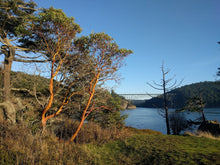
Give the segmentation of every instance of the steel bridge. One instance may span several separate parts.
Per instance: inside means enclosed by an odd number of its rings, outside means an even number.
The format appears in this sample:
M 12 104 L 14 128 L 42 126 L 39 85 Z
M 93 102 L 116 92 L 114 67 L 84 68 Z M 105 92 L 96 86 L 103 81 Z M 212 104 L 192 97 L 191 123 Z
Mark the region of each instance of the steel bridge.
M 130 100 L 148 100 L 154 97 L 156 97 L 162 94 L 157 94 L 153 93 L 155 94 L 117 94 L 124 97 L 125 99 Z

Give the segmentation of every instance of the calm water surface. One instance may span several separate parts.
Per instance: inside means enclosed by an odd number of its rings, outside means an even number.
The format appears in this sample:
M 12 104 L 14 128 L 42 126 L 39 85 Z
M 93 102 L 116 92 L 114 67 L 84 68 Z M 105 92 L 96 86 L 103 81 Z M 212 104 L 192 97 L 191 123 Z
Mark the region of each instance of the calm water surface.
M 166 127 L 165 120 L 162 116 L 158 114 L 158 110 L 155 108 L 142 108 L 138 107 L 135 109 L 131 110 L 127 110 L 120 112 L 123 114 L 127 114 L 129 115 L 127 119 L 125 120 L 126 126 L 129 126 L 140 129 L 150 129 L 162 132 L 164 134 L 166 134 Z M 220 108 L 208 108 L 204 110 L 206 119 L 208 120 L 218 120 L 220 123 Z M 201 114 L 197 113 L 190 113 L 184 112 L 185 116 L 187 119 L 191 119 L 193 120 L 198 118 L 201 117 Z

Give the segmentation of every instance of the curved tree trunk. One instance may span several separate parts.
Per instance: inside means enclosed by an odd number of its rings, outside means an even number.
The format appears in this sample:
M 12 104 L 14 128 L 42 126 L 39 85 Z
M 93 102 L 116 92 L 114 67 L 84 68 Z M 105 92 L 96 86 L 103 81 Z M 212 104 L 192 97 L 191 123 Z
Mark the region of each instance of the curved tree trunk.
M 80 123 L 76 131 L 72 136 L 70 140 L 71 141 L 73 141 L 75 139 L 79 132 L 86 118 L 89 114 L 91 111 L 89 112 L 87 112 L 88 110 L 91 103 L 91 101 L 93 98 L 95 92 L 95 88 L 98 82 L 100 74 L 100 72 L 99 72 L 95 75 L 94 79 L 90 82 L 90 87 L 89 94 L 90 94 L 89 98 L 87 102 L 87 104 L 84 110 L 83 109 L 83 114 L 82 114 Z M 95 81 L 94 83 L 93 85 L 93 81 Z M 85 113 L 89 113 L 87 114 Z
M 52 70 L 51 77 L 49 87 L 50 94 L 50 98 L 48 103 L 46 107 L 44 109 L 42 115 L 42 119 L 41 120 L 43 128 L 45 128 L 46 124 L 46 122 L 48 119 L 46 116 L 47 111 L 51 108 L 53 101 L 54 97 L 53 88 L 53 72 Z

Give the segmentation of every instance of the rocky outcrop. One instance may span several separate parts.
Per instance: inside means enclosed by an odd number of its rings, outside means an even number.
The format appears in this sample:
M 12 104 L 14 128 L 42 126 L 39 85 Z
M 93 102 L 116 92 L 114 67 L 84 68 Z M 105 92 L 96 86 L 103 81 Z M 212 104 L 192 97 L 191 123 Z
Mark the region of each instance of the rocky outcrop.
M 15 124 L 16 122 L 16 111 L 14 105 L 13 106 L 12 102 L 8 101 L 4 101 L 6 102 L 0 103 L 0 107 L 4 108 L 3 113 L 7 118 L 11 124 Z
M 122 110 L 129 109 L 136 109 L 136 106 L 132 104 L 128 101 L 126 100 L 122 100 L 121 107 Z
M 121 102 L 121 109 L 123 110 L 127 109 L 128 103 L 128 101 L 123 99 Z
M 134 105 L 129 105 L 128 104 L 127 109 L 136 109 L 136 106 Z

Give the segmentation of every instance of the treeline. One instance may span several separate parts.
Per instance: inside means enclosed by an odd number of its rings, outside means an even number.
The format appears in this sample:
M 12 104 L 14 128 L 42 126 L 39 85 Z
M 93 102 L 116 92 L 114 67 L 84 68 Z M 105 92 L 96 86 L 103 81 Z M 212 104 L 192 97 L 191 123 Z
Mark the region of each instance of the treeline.
M 202 97 L 202 99 L 205 103 L 205 107 L 207 108 L 211 108 L 220 107 L 220 84 L 218 81 L 214 82 L 210 82 L 206 81 L 207 82 L 201 82 L 188 85 L 178 88 L 175 89 L 167 93 L 168 99 L 168 105 L 170 108 L 174 108 L 178 109 L 179 108 L 183 108 L 186 104 L 187 100 L 193 97 L 200 96 Z M 163 95 L 156 97 L 149 100 L 146 100 L 145 103 L 137 105 L 137 106 L 150 107 L 159 108 L 163 107 Z

